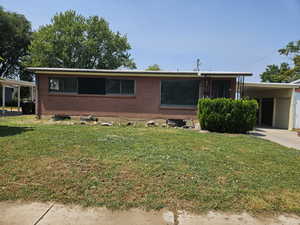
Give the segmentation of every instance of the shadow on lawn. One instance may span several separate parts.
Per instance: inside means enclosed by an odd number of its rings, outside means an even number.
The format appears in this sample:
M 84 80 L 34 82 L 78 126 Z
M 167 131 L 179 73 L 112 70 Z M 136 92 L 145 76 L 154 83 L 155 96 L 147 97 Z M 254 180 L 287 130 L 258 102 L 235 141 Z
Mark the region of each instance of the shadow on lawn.
M 30 127 L 19 127 L 5 126 L 1 126 L 0 124 L 0 137 L 11 136 L 15 135 L 20 134 L 27 131 L 31 131 L 34 129 Z

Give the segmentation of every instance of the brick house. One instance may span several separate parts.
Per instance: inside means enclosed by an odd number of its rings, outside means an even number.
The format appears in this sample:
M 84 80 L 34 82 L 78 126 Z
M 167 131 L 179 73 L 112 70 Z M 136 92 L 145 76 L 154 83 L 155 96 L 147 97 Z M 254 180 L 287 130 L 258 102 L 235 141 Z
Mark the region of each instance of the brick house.
M 251 73 L 228 72 L 200 72 L 192 71 L 188 72 L 160 71 L 113 70 L 83 69 L 51 68 L 35 68 L 31 67 L 26 69 L 36 74 L 37 96 L 37 107 L 36 111 L 39 116 L 44 115 L 62 114 L 75 115 L 118 116 L 141 118 L 195 118 L 197 109 L 197 99 L 204 97 L 208 97 L 215 98 L 220 97 L 235 98 L 238 90 L 240 88 L 245 76 L 251 76 Z

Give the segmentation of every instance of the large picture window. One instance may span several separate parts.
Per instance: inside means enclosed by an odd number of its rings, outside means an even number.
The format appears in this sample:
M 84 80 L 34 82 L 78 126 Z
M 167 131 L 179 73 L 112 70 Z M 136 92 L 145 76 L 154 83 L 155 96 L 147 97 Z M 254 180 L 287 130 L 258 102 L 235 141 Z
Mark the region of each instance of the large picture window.
M 106 94 L 126 95 L 134 95 L 135 91 L 135 84 L 134 80 L 129 80 L 123 79 L 125 80 L 115 79 L 107 79 L 106 82 Z
M 161 83 L 161 105 L 166 105 L 166 106 L 170 105 L 183 106 L 195 106 L 197 103 L 199 96 L 199 81 L 197 80 L 162 80 Z
M 49 92 L 58 92 L 73 93 L 77 93 L 78 89 L 77 78 L 67 77 L 61 77 L 57 78 L 53 77 L 55 78 L 49 78 Z

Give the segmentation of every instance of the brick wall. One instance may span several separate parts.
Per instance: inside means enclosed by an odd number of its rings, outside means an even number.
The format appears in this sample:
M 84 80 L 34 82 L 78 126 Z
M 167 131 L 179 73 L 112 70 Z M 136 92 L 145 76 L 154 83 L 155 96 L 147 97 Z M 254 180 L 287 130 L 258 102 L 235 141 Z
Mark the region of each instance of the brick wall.
M 75 116 L 82 115 L 111 116 L 117 116 L 141 118 L 187 118 L 185 119 L 196 118 L 196 108 L 180 107 L 166 107 L 160 106 L 160 79 L 179 79 L 177 78 L 139 77 L 126 77 L 129 79 L 134 79 L 136 82 L 136 91 L 135 96 L 131 96 L 87 95 L 70 94 L 48 93 L 48 75 L 38 75 L 38 104 L 37 109 L 39 114 L 43 115 L 66 114 Z M 233 84 L 235 85 L 235 79 L 232 79 Z M 55 77 L 59 77 L 56 74 Z

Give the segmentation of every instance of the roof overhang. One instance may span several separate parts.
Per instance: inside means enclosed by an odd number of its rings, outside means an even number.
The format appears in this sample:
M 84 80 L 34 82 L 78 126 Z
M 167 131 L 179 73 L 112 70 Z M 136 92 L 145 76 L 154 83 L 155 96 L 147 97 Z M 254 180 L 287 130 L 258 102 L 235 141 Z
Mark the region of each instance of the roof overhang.
M 300 86 L 300 84 L 284 83 L 275 83 L 259 82 L 245 82 L 245 84 L 244 84 L 247 89 L 247 87 L 252 88 L 263 88 L 265 89 L 270 88 L 274 89 L 275 88 L 284 89 L 295 88 L 299 88 Z
M 3 85 L 13 87 L 21 86 L 30 87 L 34 87 L 35 85 L 35 83 L 34 82 L 22 81 L 18 80 L 6 79 L 0 79 L 0 84 Z
M 52 68 L 32 67 L 28 67 L 27 70 L 35 73 L 40 75 L 44 74 L 51 75 L 82 75 L 105 76 L 123 76 L 130 77 L 134 76 L 139 77 L 178 77 L 182 78 L 191 77 L 195 78 L 203 76 L 216 77 L 230 77 L 247 76 L 251 76 L 253 73 L 245 72 L 232 72 L 210 71 L 156 71 L 134 70 L 114 70 L 92 69 L 86 69 L 64 68 Z

